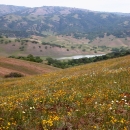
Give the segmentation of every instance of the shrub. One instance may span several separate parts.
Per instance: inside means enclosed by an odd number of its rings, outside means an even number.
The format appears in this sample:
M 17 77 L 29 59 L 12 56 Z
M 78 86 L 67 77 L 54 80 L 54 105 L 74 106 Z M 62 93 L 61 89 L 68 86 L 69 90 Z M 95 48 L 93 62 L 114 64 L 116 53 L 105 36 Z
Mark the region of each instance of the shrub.
M 18 77 L 22 77 L 25 76 L 21 74 L 16 72 L 11 72 L 11 73 L 4 76 L 6 78 L 11 78 Z
M 81 50 L 85 52 L 87 50 L 85 49 Z

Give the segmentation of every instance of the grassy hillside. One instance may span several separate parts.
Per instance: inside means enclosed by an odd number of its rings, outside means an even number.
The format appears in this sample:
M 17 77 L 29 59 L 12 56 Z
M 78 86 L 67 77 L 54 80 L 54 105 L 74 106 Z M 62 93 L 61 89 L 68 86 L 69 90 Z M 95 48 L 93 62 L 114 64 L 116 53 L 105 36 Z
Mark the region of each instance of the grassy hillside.
M 21 60 L 8 58 L 0 57 L 0 77 L 2 77 L 12 72 L 15 72 L 20 73 L 27 76 L 28 75 L 42 74 L 58 70 L 57 68 L 42 64 L 32 62 L 24 61 Z
M 101 12 L 97 12 L 83 9 L 71 8 L 63 7 L 43 6 L 44 7 L 30 8 L 24 8 L 19 11 L 10 14 L 4 15 L 0 17 L 0 35 L 5 34 L 9 36 L 26 37 L 31 34 L 35 34 L 44 36 L 48 33 L 50 34 L 54 34 L 61 35 L 59 34 L 65 35 L 69 35 L 69 36 L 73 34 L 74 37 L 79 38 L 86 37 L 84 38 L 93 39 L 97 37 L 97 36 L 102 37 L 104 37 L 104 33 L 107 33 L 108 35 L 112 34 L 117 37 L 123 38 L 129 36 L 130 34 L 130 15 L 122 14 L 109 13 Z M 2 8 L 0 12 L 4 12 L 4 8 L 2 11 Z
M 88 54 L 102 54 L 110 52 L 114 48 L 130 48 L 130 37 L 124 38 L 117 38 L 111 35 L 112 36 L 106 36 L 103 38 L 97 38 L 94 40 L 90 42 L 90 40 L 84 38 L 78 39 L 74 38 L 71 36 L 63 36 L 61 35 L 57 36 L 53 35 L 44 37 L 36 36 L 35 37 L 34 35 L 29 38 L 15 39 L 17 38 L 7 38 L 3 36 L 4 37 L 0 38 L 0 55 L 5 56 L 12 56 L 10 55 L 19 56 L 26 56 L 29 54 L 31 54 L 35 56 L 40 56 L 44 58 L 49 57 L 57 58 L 58 57 L 71 56 L 75 55 Z
M 129 130 L 130 126 L 130 81 L 129 83 L 130 75 L 130 56 L 125 56 L 127 57 L 123 57 L 100 62 L 90 64 L 72 68 L 60 71 L 42 75 L 22 78 L 18 79 L 10 79 L 6 80 L 1 79 L 0 84 L 0 129 L 5 130 L 5 129 L 34 130 L 87 130 L 85 129 L 92 130 L 109 130 Z
M 111 52 L 112 48 L 126 48 L 130 47 L 130 15 L 121 13 L 114 13 L 98 12 L 82 9 L 63 7 L 44 6 L 42 7 L 31 8 L 12 6 L 4 5 L 0 5 L 0 55 L 5 56 L 11 56 L 9 55 L 20 56 L 18 55 L 27 56 L 28 54 L 32 54 L 35 56 L 42 56 L 43 58 L 50 57 L 56 58 L 76 55 L 95 54 L 95 53 L 99 54 Z M 16 40 L 16 38 L 27 38 L 25 39 Z

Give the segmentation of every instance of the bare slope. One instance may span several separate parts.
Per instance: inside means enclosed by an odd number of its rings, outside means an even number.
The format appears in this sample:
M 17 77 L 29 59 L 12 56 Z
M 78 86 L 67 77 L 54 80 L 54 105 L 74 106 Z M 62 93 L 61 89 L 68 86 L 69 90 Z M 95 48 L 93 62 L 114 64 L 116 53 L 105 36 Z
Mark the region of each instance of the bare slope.
M 50 66 L 37 63 L 25 61 L 16 59 L 6 58 L 0 57 L 0 76 L 3 76 L 12 72 L 16 72 L 20 73 L 24 75 L 29 75 L 42 74 L 58 70 L 60 69 L 53 67 Z

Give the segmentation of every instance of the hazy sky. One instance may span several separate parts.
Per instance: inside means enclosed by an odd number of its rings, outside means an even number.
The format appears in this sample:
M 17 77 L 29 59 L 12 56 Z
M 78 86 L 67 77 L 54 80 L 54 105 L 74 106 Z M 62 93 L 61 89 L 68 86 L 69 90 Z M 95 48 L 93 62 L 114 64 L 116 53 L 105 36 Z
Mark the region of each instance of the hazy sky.
M 46 6 L 44 5 L 49 6 L 62 6 L 71 7 L 82 8 L 92 10 L 98 11 L 115 12 L 119 12 L 130 13 L 130 0 L 0 0 L 0 4 L 15 5 L 31 7 L 35 7 Z

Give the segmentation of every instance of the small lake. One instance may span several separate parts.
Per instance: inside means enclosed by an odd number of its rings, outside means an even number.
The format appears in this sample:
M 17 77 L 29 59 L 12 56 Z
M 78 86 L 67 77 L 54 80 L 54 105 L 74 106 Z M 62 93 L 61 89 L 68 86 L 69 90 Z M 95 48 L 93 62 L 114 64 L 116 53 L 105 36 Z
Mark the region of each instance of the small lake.
M 73 59 L 78 59 L 87 57 L 88 58 L 99 56 L 106 55 L 104 54 L 100 54 L 96 55 L 78 55 L 67 57 L 63 57 L 57 58 L 55 59 L 60 60 Z

